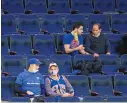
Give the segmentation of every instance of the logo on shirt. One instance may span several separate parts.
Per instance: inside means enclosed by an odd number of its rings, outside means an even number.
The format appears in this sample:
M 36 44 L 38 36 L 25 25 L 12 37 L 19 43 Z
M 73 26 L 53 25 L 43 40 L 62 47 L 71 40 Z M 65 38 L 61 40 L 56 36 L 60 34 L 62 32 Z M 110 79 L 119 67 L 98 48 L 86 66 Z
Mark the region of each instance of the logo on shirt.
M 39 77 L 36 77 L 37 80 L 39 80 Z
M 71 47 L 72 49 L 78 47 L 79 45 L 79 41 L 73 40 L 71 43 Z

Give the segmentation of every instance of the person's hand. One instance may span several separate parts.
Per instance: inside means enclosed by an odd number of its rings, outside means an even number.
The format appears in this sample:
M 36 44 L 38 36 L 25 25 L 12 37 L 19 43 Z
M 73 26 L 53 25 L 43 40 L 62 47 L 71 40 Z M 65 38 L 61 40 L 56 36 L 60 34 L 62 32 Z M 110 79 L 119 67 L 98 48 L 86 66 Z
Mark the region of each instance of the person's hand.
M 71 95 L 69 93 L 65 93 L 61 96 L 64 97 L 69 97 Z
M 99 54 L 95 53 L 94 52 L 94 57 L 99 57 Z
M 91 54 L 87 52 L 84 54 L 89 55 Z
M 78 46 L 78 50 L 84 50 L 86 48 L 84 46 L 80 45 Z
M 108 52 L 105 54 L 109 55 L 112 53 Z
M 34 93 L 30 91 L 27 91 L 28 96 L 29 95 L 33 95 Z

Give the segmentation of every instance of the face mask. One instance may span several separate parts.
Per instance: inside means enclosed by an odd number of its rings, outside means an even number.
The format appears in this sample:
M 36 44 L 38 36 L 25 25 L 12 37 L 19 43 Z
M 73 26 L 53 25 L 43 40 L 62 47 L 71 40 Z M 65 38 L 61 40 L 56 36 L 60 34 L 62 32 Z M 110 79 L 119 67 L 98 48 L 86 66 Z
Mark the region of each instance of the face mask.
M 33 73 L 35 73 L 39 71 L 40 70 L 33 69 Z
M 51 73 L 51 75 L 57 75 L 58 71 L 57 70 L 53 70 Z

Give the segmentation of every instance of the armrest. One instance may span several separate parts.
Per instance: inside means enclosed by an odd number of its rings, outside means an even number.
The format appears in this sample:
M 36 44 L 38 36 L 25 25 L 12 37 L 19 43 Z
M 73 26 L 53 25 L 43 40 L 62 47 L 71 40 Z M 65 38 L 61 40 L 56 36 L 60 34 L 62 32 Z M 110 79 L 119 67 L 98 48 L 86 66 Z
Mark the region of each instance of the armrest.
M 27 10 L 26 9 L 25 14 L 31 14 L 32 12 L 32 10 Z
M 3 10 L 4 14 L 8 14 L 8 10 Z
M 47 34 L 50 33 L 46 30 L 41 30 L 41 32 L 45 33 L 43 34 Z
M 7 76 L 11 75 L 7 72 L 3 72 L 1 73 L 5 75 L 3 76 Z
M 63 51 L 57 51 L 57 54 L 64 54 Z
M 112 30 L 113 33 L 121 33 L 117 30 Z
M 104 14 L 99 10 L 94 10 L 94 12 L 92 13 L 97 14 Z
M 90 92 L 91 96 L 96 96 L 100 95 L 96 92 L 91 92 L 91 94 Z
M 55 10 L 50 10 L 49 9 L 48 14 L 55 14 Z
M 118 91 L 114 91 L 114 95 L 117 96 L 122 96 L 122 92 Z
M 34 55 L 39 54 L 39 50 L 33 50 L 33 53 Z
M 21 34 L 24 34 L 25 32 L 21 30 L 19 30 L 17 31 Z
M 72 32 L 69 30 L 65 30 L 64 32 L 68 33 L 67 34 Z
M 12 55 L 16 55 L 16 52 L 14 51 L 10 51 L 9 54 Z
M 78 14 L 78 10 L 73 10 L 72 9 L 71 14 Z

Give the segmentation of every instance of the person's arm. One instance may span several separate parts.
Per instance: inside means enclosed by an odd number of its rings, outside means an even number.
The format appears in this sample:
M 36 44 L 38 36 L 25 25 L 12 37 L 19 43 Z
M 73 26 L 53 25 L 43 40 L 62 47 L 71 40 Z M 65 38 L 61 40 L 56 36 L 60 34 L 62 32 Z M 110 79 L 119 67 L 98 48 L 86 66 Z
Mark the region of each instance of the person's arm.
M 44 82 L 44 77 L 41 75 L 40 88 L 41 86 L 41 95 L 46 95 L 46 92 Z
M 111 54 L 111 46 L 109 41 L 107 37 L 106 39 L 106 54 Z
M 27 90 L 23 90 L 22 88 L 22 85 L 15 83 L 15 88 L 14 89 L 16 93 L 22 94 L 26 94 L 27 92 Z
M 82 44 L 83 49 L 79 50 L 80 53 L 83 54 L 89 55 L 89 53 L 85 51 L 85 46 L 84 48 Z
M 45 80 L 45 85 L 46 93 L 51 96 L 58 96 L 60 94 L 58 94 L 53 91 L 52 92 L 51 83 L 50 81 L 47 77 Z
M 68 92 L 69 90 L 68 97 L 70 97 L 74 96 L 74 90 L 72 86 L 65 76 L 62 76 L 66 84 L 67 90 Z

